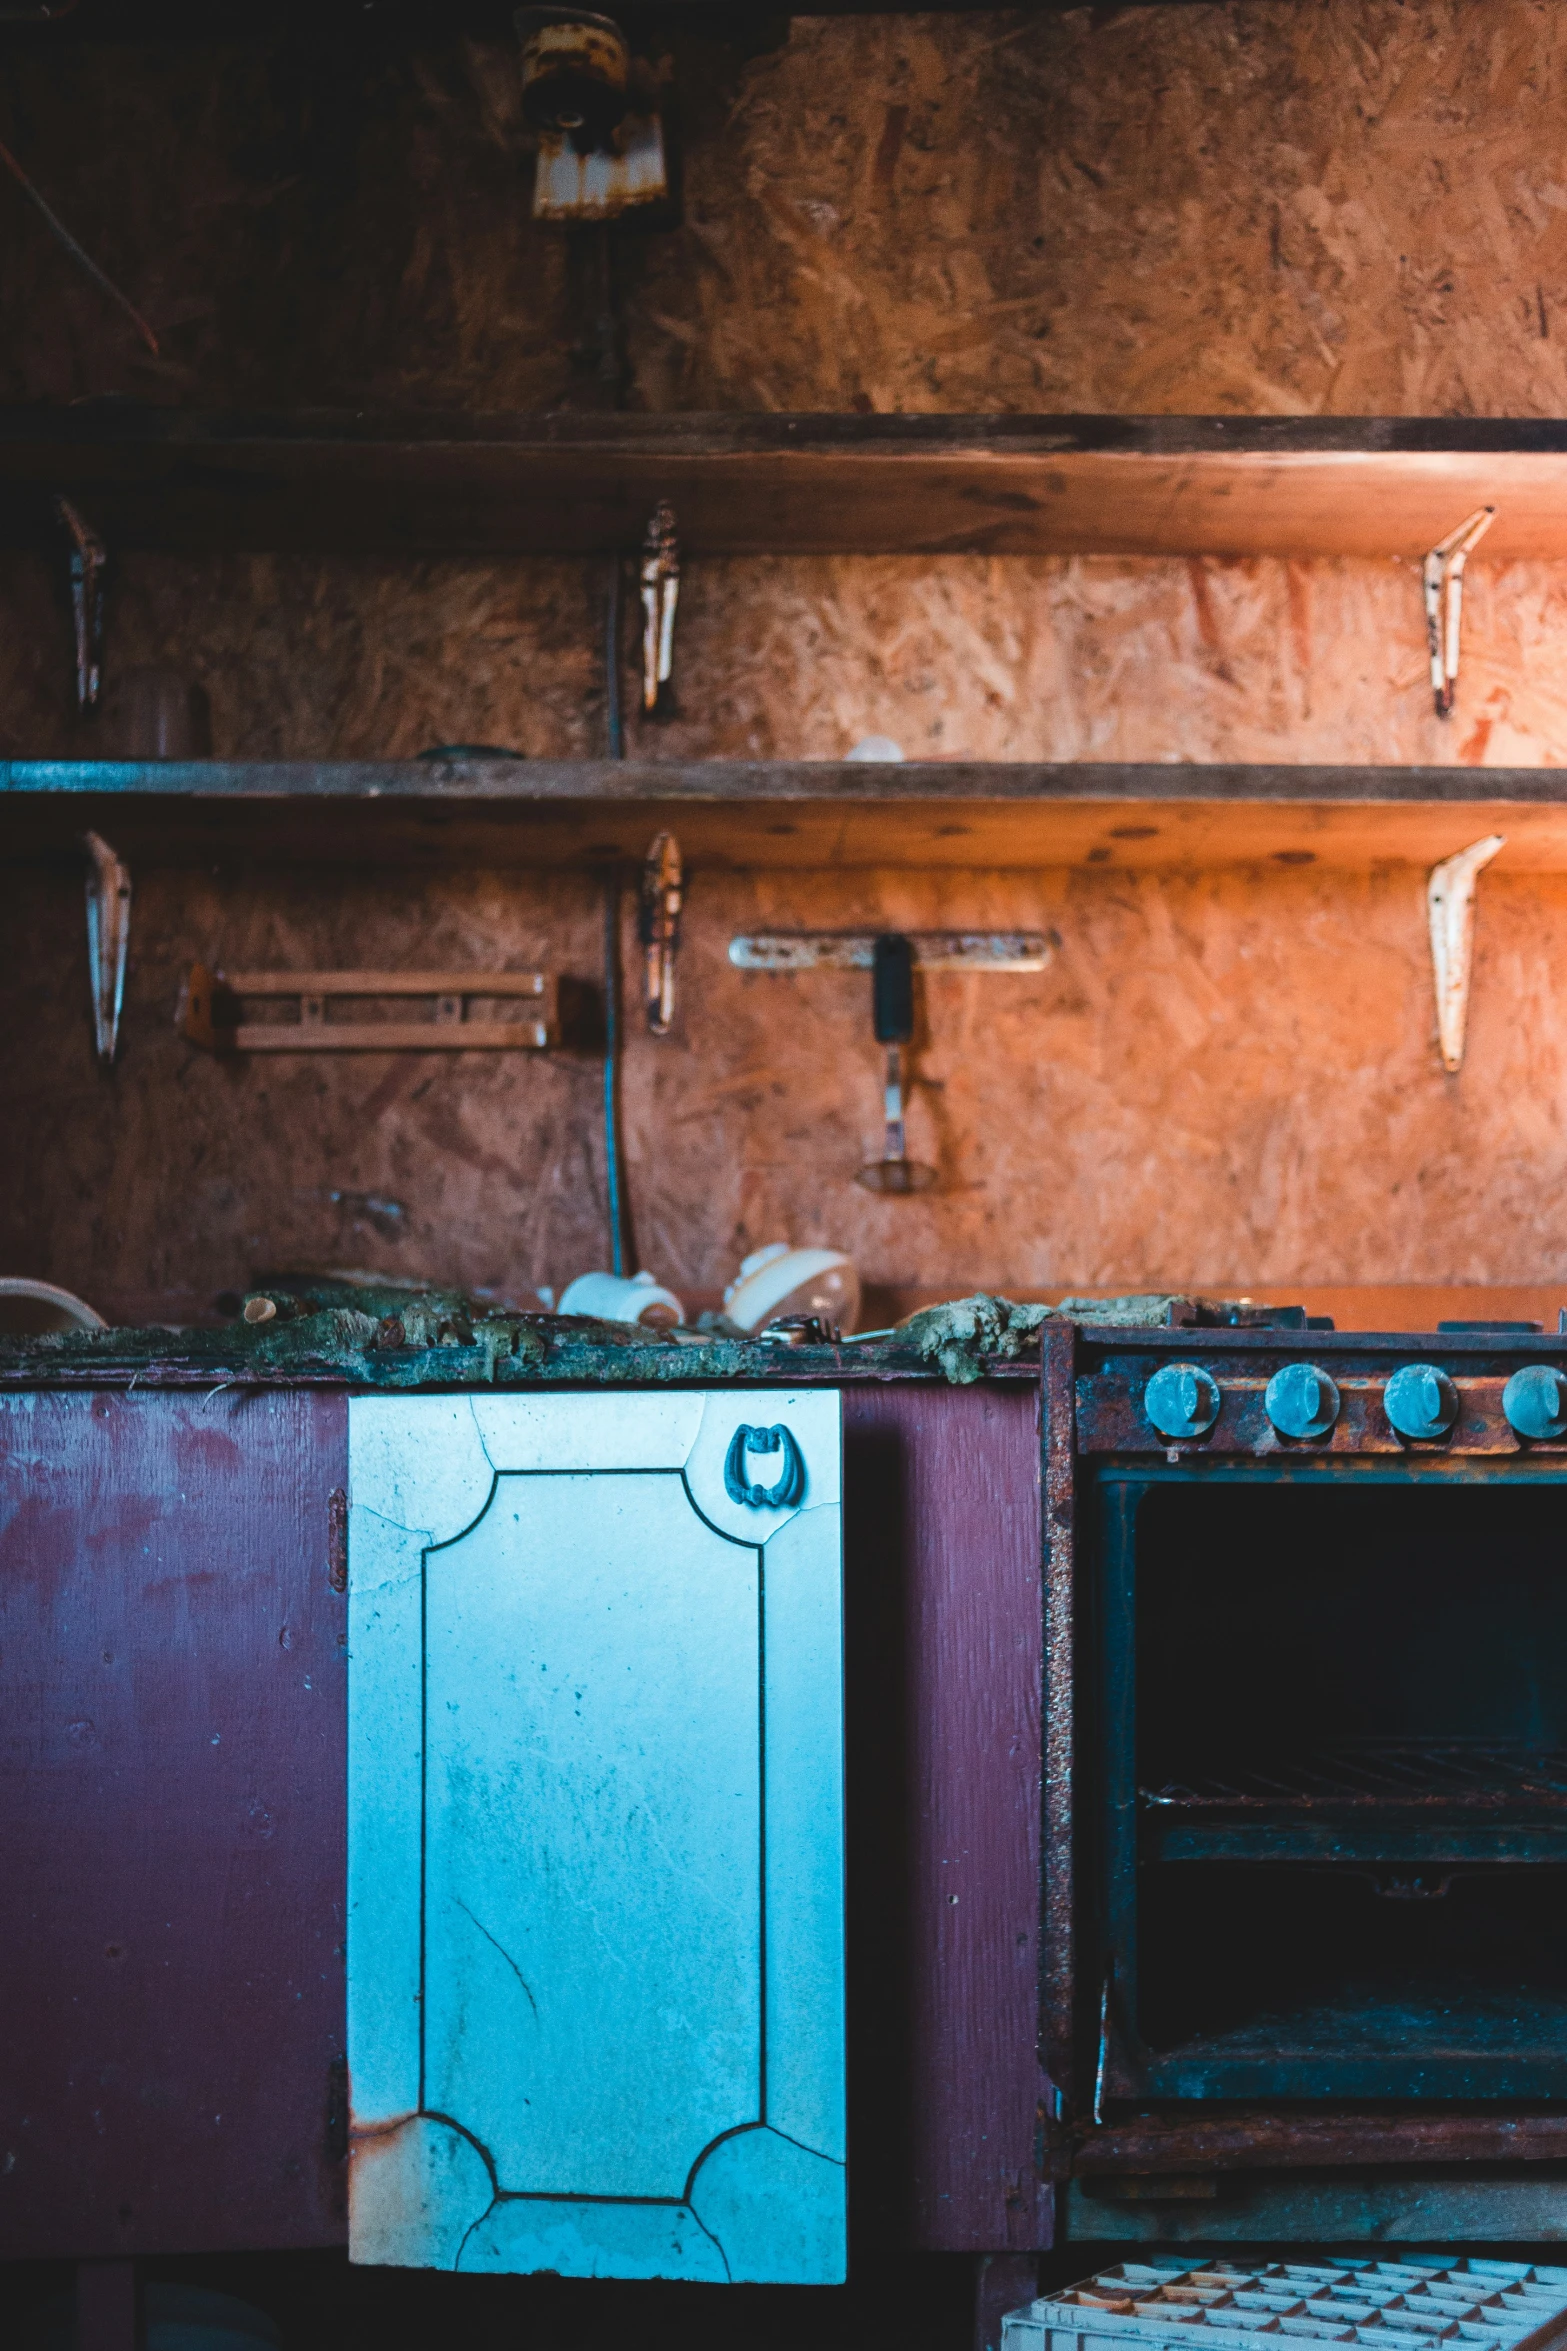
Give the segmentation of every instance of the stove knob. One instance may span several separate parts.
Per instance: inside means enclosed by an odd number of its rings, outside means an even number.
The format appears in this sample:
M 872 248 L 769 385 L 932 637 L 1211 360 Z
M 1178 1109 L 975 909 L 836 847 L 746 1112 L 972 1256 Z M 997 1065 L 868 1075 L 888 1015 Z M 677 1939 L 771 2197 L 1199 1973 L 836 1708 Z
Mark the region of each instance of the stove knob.
M 1292 1363 L 1281 1368 L 1270 1380 L 1265 1391 L 1265 1410 L 1274 1428 L 1284 1436 L 1302 1439 L 1324 1435 L 1331 1429 L 1338 1415 L 1340 1403 L 1338 1388 L 1326 1374 L 1310 1363 Z
M 1402 1366 L 1387 1381 L 1383 1401 L 1387 1419 L 1398 1434 L 1408 1440 L 1436 1440 L 1448 1434 L 1457 1421 L 1460 1400 L 1450 1379 L 1438 1368 L 1424 1363 Z
M 1506 1383 L 1501 1399 L 1505 1418 L 1520 1437 L 1536 1440 L 1559 1438 L 1567 1429 L 1567 1382 L 1555 1367 L 1531 1364 L 1512 1375 Z
M 1163 1366 L 1148 1382 L 1144 1396 L 1144 1410 L 1156 1433 L 1168 1439 L 1188 1439 L 1204 1435 L 1214 1426 L 1220 1411 L 1221 1397 L 1218 1385 L 1203 1368 L 1186 1362 Z

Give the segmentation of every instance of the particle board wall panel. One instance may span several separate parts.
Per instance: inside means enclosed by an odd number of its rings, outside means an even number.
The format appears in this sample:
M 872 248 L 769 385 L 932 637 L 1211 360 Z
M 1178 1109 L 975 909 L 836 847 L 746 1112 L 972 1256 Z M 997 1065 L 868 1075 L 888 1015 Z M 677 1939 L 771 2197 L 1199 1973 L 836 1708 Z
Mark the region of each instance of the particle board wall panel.
M 675 1036 L 631 1042 L 626 1093 L 641 1254 L 691 1295 L 713 1300 L 744 1248 L 778 1235 L 848 1241 L 879 1289 L 1554 1280 L 1562 908 L 1551 876 L 1524 883 L 1524 821 L 1483 883 L 1469 1060 L 1456 1080 L 1434 1066 L 1422 907 L 1416 875 L 1329 870 L 1339 812 L 1312 837 L 1248 838 L 1262 871 L 1169 879 L 1176 817 L 1131 814 L 1050 847 L 1086 867 L 983 877 L 997 830 L 903 841 L 946 871 L 695 875 Z M 1565 211 L 1554 159 L 1567 31 L 1544 0 L 1235 4 L 1197 9 L 794 21 L 785 45 L 747 58 L 682 33 L 672 50 L 686 148 L 683 226 L 619 241 L 632 407 L 1560 415 Z M 603 398 L 568 241 L 530 226 L 511 43 L 356 52 L 289 36 L 277 48 L 57 46 L 53 34 L 9 55 L 2 136 L 160 331 L 156 364 L 18 198 L 0 205 L 4 396 L 58 401 L 118 390 L 189 404 L 557 408 Z M 90 1067 L 78 875 L 6 873 L 3 953 L 22 1012 L 6 1055 L 14 1129 L 0 1210 L 7 1261 L 148 1311 L 193 1312 L 279 1257 L 554 1284 L 604 1255 L 597 1063 L 566 1054 L 535 1070 L 215 1070 L 172 1036 L 177 975 L 191 953 L 297 963 L 506 959 L 597 975 L 597 907 L 578 877 L 492 871 L 477 839 L 468 873 L 283 877 L 213 842 L 210 873 L 159 877 L 139 842 L 128 1017 L 114 1078 Z M 871 730 L 929 757 L 1563 764 L 1567 749 L 1560 657 L 1567 591 L 1552 565 L 1474 562 L 1456 717 L 1433 718 L 1412 564 L 957 558 L 692 561 L 683 584 L 674 718 L 631 734 L 643 754 L 836 757 Z M 476 739 L 550 757 L 603 750 L 599 562 L 394 563 L 118 557 L 107 672 L 169 664 L 206 684 L 222 753 L 375 756 Z M 1017 997 L 931 993 L 913 1126 L 945 1189 L 883 1204 L 851 1182 L 876 1140 L 876 1076 L 861 999 L 763 979 L 748 997 L 722 961 L 729 932 L 762 923 L 965 922 L 1059 927 L 1057 965 Z M 10 555 L 0 565 L 0 753 L 93 753 L 115 734 L 73 719 L 62 566 Z M 768 858 L 880 854 L 874 839 L 771 836 Z M 620 826 L 568 844 L 637 851 Z
M 1466 577 L 1463 665 L 1454 717 L 1440 722 L 1432 711 L 1418 564 L 1402 559 L 1318 562 L 957 557 L 691 559 L 685 570 L 677 632 L 674 714 L 646 724 L 635 715 L 632 624 L 626 628 L 628 748 L 639 759 L 841 759 L 865 733 L 889 734 L 912 759 L 1552 766 L 1567 764 L 1567 712 L 1559 650 L 1567 624 L 1567 579 L 1560 564 L 1473 562 Z M 38 555 L 0 555 L 0 757 L 93 759 L 124 753 L 122 702 L 130 669 L 173 668 L 205 688 L 219 757 L 256 759 L 399 758 L 445 743 L 491 744 L 542 759 L 603 756 L 603 562 L 595 559 L 398 563 L 389 560 L 125 555 L 116 566 L 102 719 L 72 716 L 72 641 L 61 581 Z
M 748 67 L 724 138 L 694 154 L 688 249 L 654 246 L 633 296 L 640 383 L 653 406 L 1228 410 L 1261 412 L 1556 413 L 1560 410 L 1559 306 L 1567 289 L 1567 240 L 1552 153 L 1567 64 L 1560 28 L 1534 0 L 1476 13 L 1453 0 L 1411 16 L 1387 1 L 1302 11 L 1267 0 L 1164 15 L 999 12 L 954 26 L 928 16 L 845 24 L 797 19 L 787 48 Z
M 681 225 L 619 240 L 630 405 L 643 408 L 1559 414 L 1567 233 L 1555 136 L 1567 97 L 1567 35 L 1544 0 L 1296 8 L 1284 0 L 1232 0 L 1176 13 L 1000 10 L 963 17 L 795 18 L 781 42 L 730 46 L 688 27 L 662 42 L 679 111 Z M 531 220 L 516 51 L 507 38 L 332 43 L 282 30 L 271 42 L 39 42 L 16 54 L 1 130 L 87 247 L 149 315 L 163 346 L 155 359 L 18 200 L 0 215 L 0 268 L 18 323 L 0 358 L 0 397 L 64 400 L 111 390 L 194 404 L 535 408 L 607 402 L 592 325 L 600 294 L 583 244 Z
M 343 2076 L 344 1600 L 330 1587 L 329 1496 L 347 1484 L 346 1407 L 338 1394 L 231 1389 L 204 1397 L 154 1393 L 9 1396 L 0 1406 L 0 1802 L 4 1815 L 7 1929 L 0 1951 L 0 2247 L 11 2256 L 113 2257 L 340 2244 L 345 2234 L 346 2083 Z
M 877 1291 L 1245 1289 L 1263 1297 L 1297 1285 L 1550 1285 L 1563 1272 L 1554 1205 L 1567 1093 L 1567 876 L 1502 871 L 1482 877 L 1466 1065 L 1449 1077 L 1436 1054 L 1424 878 L 1419 866 L 1348 871 L 1274 864 L 1183 874 L 1138 870 L 700 874 L 691 887 L 674 1030 L 662 1041 L 628 1023 L 623 1102 L 637 1255 L 691 1304 L 714 1303 L 744 1253 L 776 1238 L 846 1246 Z M 12 870 L 0 880 L 0 987 L 15 1010 L 6 1063 L 12 1129 L 0 1187 L 0 1248 L 8 1268 L 64 1282 L 109 1311 L 188 1320 L 269 1267 L 358 1265 L 525 1295 L 606 1261 L 599 1056 L 589 1048 L 539 1056 L 267 1056 L 228 1064 L 185 1043 L 174 1026 L 180 983 L 192 957 L 252 969 L 390 964 L 553 969 L 590 993 L 601 970 L 601 899 L 590 875 L 271 871 L 254 866 L 210 874 L 139 871 L 121 1058 L 109 1077 L 94 1066 L 77 874 Z M 726 958 L 737 932 L 813 926 L 1054 930 L 1062 941 L 1047 971 L 1030 975 L 925 974 L 918 982 L 909 1148 L 941 1171 L 940 1189 L 899 1201 L 864 1193 L 854 1172 L 880 1149 L 881 1074 L 864 975 L 739 973 Z M 629 906 L 622 949 L 635 971 Z

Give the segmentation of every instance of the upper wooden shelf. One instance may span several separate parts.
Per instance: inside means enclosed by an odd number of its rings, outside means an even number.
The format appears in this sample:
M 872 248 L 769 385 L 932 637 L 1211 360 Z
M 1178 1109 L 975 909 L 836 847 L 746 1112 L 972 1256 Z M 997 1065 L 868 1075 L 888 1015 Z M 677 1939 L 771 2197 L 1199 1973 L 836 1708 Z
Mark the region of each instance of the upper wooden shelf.
M 674 503 L 685 547 L 697 554 L 805 553 L 1419 556 L 1479 504 L 1498 506 L 1485 558 L 1567 556 L 1567 423 L 1559 420 L 907 415 L 538 415 L 206 414 L 111 401 L 0 410 L 0 543 L 54 543 L 50 494 L 68 494 L 115 547 L 139 549 L 567 553 L 633 549 L 658 498 Z
M 1255 862 L 1364 868 L 1380 862 L 1427 866 L 1493 830 L 1506 836 L 1497 869 L 1567 871 L 1567 770 L 987 763 L 487 761 L 371 763 L 0 763 L 0 856 L 79 856 L 82 831 L 99 828 L 131 862 L 206 863 L 234 856 L 300 864 L 325 862 L 582 866 L 640 859 L 657 828 L 675 828 L 691 865 L 730 869 L 1142 867 L 1197 868 Z

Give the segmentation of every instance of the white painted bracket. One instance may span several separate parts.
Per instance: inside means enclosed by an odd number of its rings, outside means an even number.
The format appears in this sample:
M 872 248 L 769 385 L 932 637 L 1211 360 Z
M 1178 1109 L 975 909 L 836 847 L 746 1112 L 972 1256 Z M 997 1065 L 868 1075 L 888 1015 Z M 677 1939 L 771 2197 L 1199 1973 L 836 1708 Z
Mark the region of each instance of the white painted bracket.
M 130 872 L 107 842 L 95 832 L 85 834 L 85 845 L 92 861 L 86 884 L 87 935 L 96 1049 L 101 1062 L 112 1063 L 116 1052 L 127 962 L 132 890 Z
M 1463 1059 L 1473 951 L 1477 875 L 1505 845 L 1505 837 L 1493 835 L 1480 839 L 1432 868 L 1428 883 L 1428 909 L 1440 1052 L 1444 1068 L 1451 1073 L 1459 1071 Z
M 1498 510 L 1489 504 L 1473 512 L 1428 553 L 1423 564 L 1423 587 L 1434 706 L 1437 717 L 1449 717 L 1454 705 L 1459 664 L 1463 576 L 1467 559 L 1489 528 Z

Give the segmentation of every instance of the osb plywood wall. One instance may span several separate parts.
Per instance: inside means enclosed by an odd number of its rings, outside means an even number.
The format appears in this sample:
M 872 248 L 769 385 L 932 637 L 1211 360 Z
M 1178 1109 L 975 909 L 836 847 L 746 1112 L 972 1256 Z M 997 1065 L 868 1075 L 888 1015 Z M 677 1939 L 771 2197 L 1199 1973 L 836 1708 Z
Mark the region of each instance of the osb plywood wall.
M 1563 1277 L 1559 1171 L 1567 1142 L 1567 878 L 1492 877 L 1483 906 L 1468 1061 L 1454 1080 L 1436 1056 L 1420 875 L 1273 873 L 710 876 L 696 897 L 675 1033 L 659 1042 L 633 1032 L 624 1079 L 636 1234 L 644 1261 L 698 1302 L 710 1302 L 745 1250 L 776 1237 L 848 1245 L 877 1286 L 1158 1287 L 1170 1279 L 1265 1294 L 1299 1283 L 1551 1281 Z M 365 962 L 554 963 L 591 979 L 599 959 L 599 907 L 587 880 L 381 875 L 148 879 L 141 888 L 122 1065 L 100 1078 L 87 1036 L 76 882 L 61 875 L 8 906 L 8 1254 L 111 1301 L 184 1315 L 255 1270 L 302 1262 L 368 1264 L 510 1290 L 564 1281 L 605 1257 L 598 1062 L 590 1055 L 264 1057 L 227 1066 L 180 1041 L 172 1021 L 184 962 L 219 951 L 237 968 Z M 1049 971 L 1030 977 L 926 975 L 921 987 L 910 1149 L 941 1172 L 940 1193 L 886 1202 L 856 1187 L 854 1170 L 880 1150 L 880 1071 L 865 976 L 738 974 L 724 956 L 735 930 L 804 921 L 932 927 L 953 921 L 1056 929 L 1062 945 Z
M 632 406 L 1558 414 L 1567 348 L 1567 26 L 1549 0 L 1234 0 L 1227 6 L 795 21 L 786 45 L 752 58 L 686 34 L 668 45 L 684 158 L 684 226 L 622 243 Z M 228 50 L 197 43 L 171 53 L 37 39 L 8 57 L 0 133 L 152 321 L 165 348 L 153 361 L 13 200 L 0 208 L 0 277 L 7 299 L 0 396 L 63 398 L 112 389 L 195 403 L 406 402 L 463 408 L 549 406 L 592 375 L 571 346 L 588 313 L 559 234 L 530 224 L 514 46 L 463 40 L 413 53 L 351 12 L 325 12 L 290 35 Z
M 1459 708 L 1446 722 L 1433 715 L 1418 567 L 1406 562 L 1151 561 L 973 557 L 714 560 L 689 564 L 681 593 L 674 720 L 628 727 L 629 747 L 643 757 L 841 757 L 867 732 L 891 735 L 909 755 L 987 759 L 1556 765 L 1567 762 L 1567 566 L 1517 563 L 1469 570 Z M 572 561 L 371 563 L 239 556 L 208 564 L 132 555 L 115 583 L 107 712 L 90 725 L 71 719 L 70 616 L 41 556 L 11 560 L 13 626 L 0 636 L 0 756 L 105 756 L 120 747 L 115 701 L 128 668 L 173 665 L 206 687 L 216 748 L 223 757 L 380 758 L 457 740 L 514 747 L 533 757 L 597 756 L 605 749 L 601 643 L 605 566 Z
M 682 146 L 682 225 L 618 240 L 622 384 L 606 380 L 594 275 L 568 241 L 529 222 L 513 48 L 471 39 L 413 52 L 364 28 L 155 52 L 33 37 L 7 60 L 0 133 L 158 329 L 155 361 L 0 184 L 0 398 L 64 400 L 113 391 L 190 405 L 555 406 L 1560 414 L 1567 410 L 1567 26 L 1549 0 L 1234 0 L 1234 5 L 795 23 L 754 56 L 683 33 L 668 48 Z M 626 1084 L 639 1238 L 648 1263 L 698 1296 L 716 1291 L 743 1249 L 780 1233 L 850 1242 L 883 1287 L 1557 1281 L 1563 891 L 1487 876 L 1470 1060 L 1456 1081 L 1436 1067 L 1417 874 L 695 878 L 677 1034 L 633 1043 Z M 534 961 L 592 975 L 599 919 L 587 879 L 375 873 L 140 875 L 124 1064 L 107 1080 L 90 1068 L 76 875 L 8 871 L 0 927 L 13 1032 L 0 1253 L 100 1296 L 190 1308 L 267 1262 L 346 1259 L 516 1289 L 603 1258 L 596 1064 L 590 1058 L 337 1061 L 218 1070 L 173 1037 L 179 967 L 196 951 L 254 963 Z M 979 756 L 1557 764 L 1567 758 L 1564 580 L 1552 566 L 1474 566 L 1459 716 L 1443 727 L 1428 709 L 1417 582 L 1408 564 L 1030 562 L 975 559 L 697 564 L 681 603 L 679 716 L 640 746 L 660 754 L 836 755 L 871 730 L 916 751 Z M 207 685 L 222 754 L 372 757 L 474 738 L 557 756 L 601 748 L 600 569 L 563 562 L 359 564 L 236 557 L 203 566 L 131 556 L 116 572 L 110 669 L 170 662 Z M 854 984 L 740 980 L 722 960 L 729 932 L 761 917 L 807 922 L 1054 922 L 1064 946 L 1042 980 L 930 982 L 912 1125 L 945 1181 L 930 1199 L 878 1204 L 849 1180 L 875 1139 L 876 1069 Z M 0 755 L 88 754 L 101 741 L 70 718 L 61 582 L 36 556 L 0 561 Z

